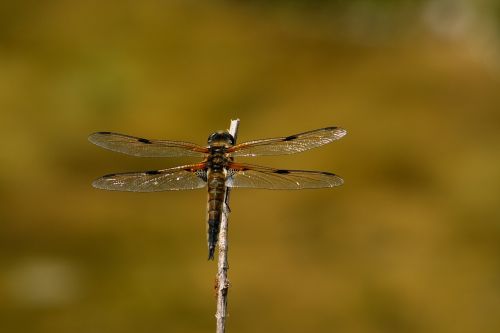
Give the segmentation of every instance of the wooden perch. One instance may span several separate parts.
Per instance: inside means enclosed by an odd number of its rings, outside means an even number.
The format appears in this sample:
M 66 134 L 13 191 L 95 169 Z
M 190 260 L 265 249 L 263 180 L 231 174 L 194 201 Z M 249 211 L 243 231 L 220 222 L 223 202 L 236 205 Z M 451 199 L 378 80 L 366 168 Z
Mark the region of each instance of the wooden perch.
M 216 333 L 225 333 L 225 324 L 227 316 L 227 298 L 229 286 L 229 281 L 227 275 L 228 268 L 229 268 L 227 255 L 228 249 L 228 242 L 227 238 L 228 228 L 228 220 L 230 211 L 229 206 L 229 200 L 230 188 L 226 188 L 225 197 L 219 233 L 218 249 L 218 267 L 216 279 L 217 306 L 216 319 Z M 234 138 L 236 144 L 237 135 L 239 124 L 239 119 L 231 120 L 229 132 Z

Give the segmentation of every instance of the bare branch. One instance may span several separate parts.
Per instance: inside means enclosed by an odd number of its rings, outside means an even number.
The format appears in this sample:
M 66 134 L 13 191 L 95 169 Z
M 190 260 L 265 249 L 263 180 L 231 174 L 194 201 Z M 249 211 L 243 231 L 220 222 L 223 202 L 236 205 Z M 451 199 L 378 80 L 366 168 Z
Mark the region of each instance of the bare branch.
M 218 268 L 216 280 L 217 305 L 216 320 L 217 324 L 216 329 L 216 333 L 225 333 L 225 324 L 227 316 L 227 298 L 229 286 L 229 281 L 227 276 L 227 272 L 229 268 L 227 256 L 228 248 L 228 242 L 227 238 L 228 228 L 228 220 L 230 211 L 229 206 L 229 200 L 230 188 L 226 188 L 224 205 L 221 220 L 218 245 L 219 250 L 218 259 Z M 231 120 L 229 132 L 234 138 L 235 143 L 236 142 L 239 123 L 239 119 Z

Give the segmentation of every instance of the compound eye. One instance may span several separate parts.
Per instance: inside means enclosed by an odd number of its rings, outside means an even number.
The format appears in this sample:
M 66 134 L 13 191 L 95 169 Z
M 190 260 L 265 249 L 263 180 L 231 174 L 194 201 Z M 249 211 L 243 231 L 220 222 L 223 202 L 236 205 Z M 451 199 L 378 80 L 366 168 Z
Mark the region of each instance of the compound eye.
M 235 141 L 233 136 L 229 133 L 226 132 L 227 141 L 232 145 L 234 145 Z
M 208 137 L 207 143 L 208 141 L 208 144 L 210 144 L 217 140 L 219 135 L 217 132 L 212 134 Z

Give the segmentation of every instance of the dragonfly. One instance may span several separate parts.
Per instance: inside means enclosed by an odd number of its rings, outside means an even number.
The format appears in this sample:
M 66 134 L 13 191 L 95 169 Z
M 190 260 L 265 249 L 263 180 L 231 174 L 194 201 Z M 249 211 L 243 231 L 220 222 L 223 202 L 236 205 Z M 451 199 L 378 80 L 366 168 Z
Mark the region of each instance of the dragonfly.
M 329 188 L 343 185 L 343 179 L 336 174 L 320 171 L 292 170 L 280 169 L 235 162 L 233 158 L 273 155 L 282 155 L 298 153 L 328 144 L 345 136 L 347 131 L 339 127 L 327 127 L 288 136 L 256 140 L 235 144 L 235 138 L 227 131 L 217 131 L 210 135 L 205 146 L 183 141 L 153 140 L 111 132 L 97 132 L 89 135 L 89 141 L 105 149 L 138 157 L 193 157 L 202 158 L 201 162 L 166 169 L 145 171 L 107 174 L 95 180 L 92 184 L 95 188 L 114 191 L 149 192 L 208 188 L 207 240 L 208 244 L 208 259 L 213 261 L 223 212 L 226 188 L 243 188 L 287 190 Z

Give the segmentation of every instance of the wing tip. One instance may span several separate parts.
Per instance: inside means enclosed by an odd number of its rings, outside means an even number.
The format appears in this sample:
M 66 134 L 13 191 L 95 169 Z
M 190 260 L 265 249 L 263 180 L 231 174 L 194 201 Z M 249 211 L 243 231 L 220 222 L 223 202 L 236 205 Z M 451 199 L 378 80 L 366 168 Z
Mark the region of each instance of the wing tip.
M 111 173 L 102 176 L 96 179 L 91 183 L 92 187 L 96 188 L 97 189 L 110 190 L 114 190 L 107 187 L 102 184 L 109 181 L 109 178 L 111 178 L 117 175 L 116 173 Z
M 95 180 L 91 183 L 91 185 L 92 187 L 98 189 L 103 189 L 100 185 L 100 181 L 99 183 L 100 178 Z
M 335 175 L 337 179 L 337 181 L 333 186 L 333 187 L 338 186 L 342 186 L 344 183 L 344 179 L 337 175 Z
M 329 187 L 333 187 L 340 186 L 344 184 L 344 179 L 338 175 L 334 174 L 335 173 L 325 172 L 321 172 L 321 173 L 330 177 L 332 177 L 333 182 L 331 182 Z
M 99 140 L 98 140 L 100 136 L 109 135 L 114 133 L 107 131 L 98 131 L 100 132 L 95 132 L 91 134 L 87 137 L 88 141 L 89 141 L 94 144 L 98 145 L 99 144 Z
M 101 178 L 96 179 L 91 183 L 92 187 L 96 188 L 97 189 L 104 189 L 101 184 L 101 182 L 104 177 L 99 177 Z
M 347 134 L 347 130 L 343 128 L 335 126 L 331 126 L 333 127 L 328 127 L 324 129 L 331 131 L 333 136 L 335 139 L 339 139 L 346 135 Z

